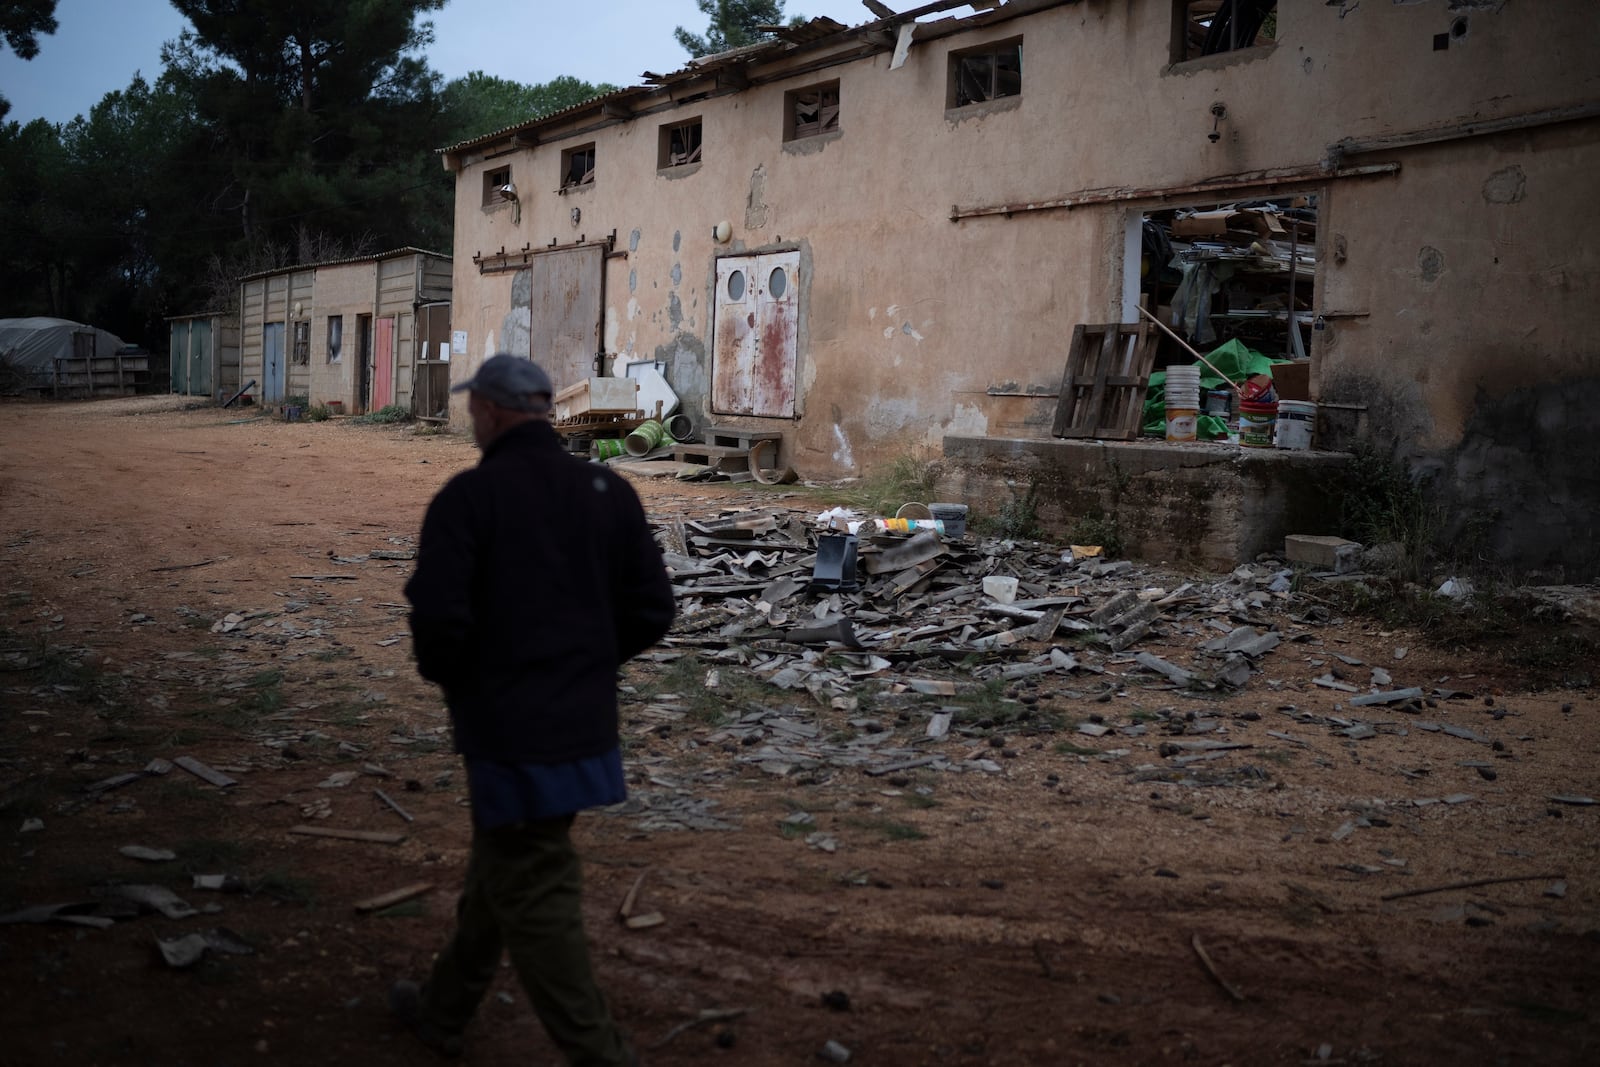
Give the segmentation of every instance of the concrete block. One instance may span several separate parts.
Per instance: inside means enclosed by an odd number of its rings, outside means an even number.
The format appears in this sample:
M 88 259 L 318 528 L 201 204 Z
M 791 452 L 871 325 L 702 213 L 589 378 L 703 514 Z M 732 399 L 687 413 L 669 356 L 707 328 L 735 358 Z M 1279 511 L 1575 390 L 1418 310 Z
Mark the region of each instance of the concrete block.
M 1350 573 L 1358 570 L 1362 548 L 1360 543 L 1333 536 L 1311 535 L 1288 535 L 1285 539 L 1285 557 L 1291 563 L 1331 570 L 1338 574 Z

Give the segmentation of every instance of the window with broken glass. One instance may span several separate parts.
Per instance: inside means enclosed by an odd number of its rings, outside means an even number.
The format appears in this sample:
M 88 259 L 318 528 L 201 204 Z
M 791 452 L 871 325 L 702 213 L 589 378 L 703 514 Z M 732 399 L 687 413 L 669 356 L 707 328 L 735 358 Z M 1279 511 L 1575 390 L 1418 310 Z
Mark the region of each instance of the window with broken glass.
M 702 157 L 702 123 L 699 118 L 690 121 L 662 127 L 660 149 L 658 156 L 658 170 L 684 166 L 700 162 Z
M 511 169 L 508 165 L 492 169 L 484 173 L 483 183 L 482 207 L 490 207 L 507 202 L 501 190 L 511 183 Z
M 332 364 L 341 362 L 342 350 L 342 315 L 328 316 L 327 362 Z
M 1277 38 L 1276 0 L 1174 0 L 1173 63 L 1200 57 L 1273 45 Z
M 1020 95 L 1022 84 L 1022 38 L 1007 41 L 951 54 L 951 75 L 947 107 L 957 108 L 977 103 Z
M 785 96 L 785 112 L 787 120 L 784 140 L 789 141 L 833 132 L 839 129 L 840 96 L 839 83 L 836 81 L 789 92 Z
M 579 187 L 593 183 L 595 171 L 595 144 L 589 144 L 566 150 L 562 153 L 562 173 L 561 186 L 563 190 Z
M 292 361 L 297 364 L 309 364 L 310 320 L 302 320 L 293 322 L 293 340 Z

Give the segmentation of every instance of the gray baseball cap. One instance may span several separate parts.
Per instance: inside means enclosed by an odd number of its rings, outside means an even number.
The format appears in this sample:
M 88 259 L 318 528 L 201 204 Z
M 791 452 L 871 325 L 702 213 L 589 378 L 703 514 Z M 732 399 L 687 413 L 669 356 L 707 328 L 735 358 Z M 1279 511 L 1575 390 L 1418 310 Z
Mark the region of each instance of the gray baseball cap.
M 553 392 L 553 385 L 547 373 L 531 360 L 502 352 L 485 360 L 472 377 L 451 387 L 450 392 L 474 391 L 496 404 L 512 410 L 536 412 L 546 410 Z

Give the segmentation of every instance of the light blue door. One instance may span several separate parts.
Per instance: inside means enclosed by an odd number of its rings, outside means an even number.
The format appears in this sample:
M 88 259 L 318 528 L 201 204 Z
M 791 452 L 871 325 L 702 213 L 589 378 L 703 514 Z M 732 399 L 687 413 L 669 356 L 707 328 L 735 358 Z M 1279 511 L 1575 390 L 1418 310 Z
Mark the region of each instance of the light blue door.
M 261 385 L 263 404 L 281 403 L 284 398 L 286 369 L 284 363 L 284 323 L 265 323 L 263 330 L 263 378 Z

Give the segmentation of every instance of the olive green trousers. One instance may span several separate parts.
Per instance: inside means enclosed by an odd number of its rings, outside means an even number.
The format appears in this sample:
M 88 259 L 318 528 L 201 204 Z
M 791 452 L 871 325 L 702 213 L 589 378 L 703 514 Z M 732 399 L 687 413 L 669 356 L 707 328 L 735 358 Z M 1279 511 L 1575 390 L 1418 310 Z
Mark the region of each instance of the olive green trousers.
M 425 1018 L 446 1032 L 460 1033 L 473 1016 L 494 977 L 504 952 L 508 952 L 521 984 L 547 1033 L 574 1067 L 611 1067 L 628 1063 L 630 1053 L 594 979 L 580 908 L 581 864 L 569 835 L 572 816 L 490 830 L 475 829 L 465 884 L 458 903 L 456 933 L 436 961 L 421 994 Z

